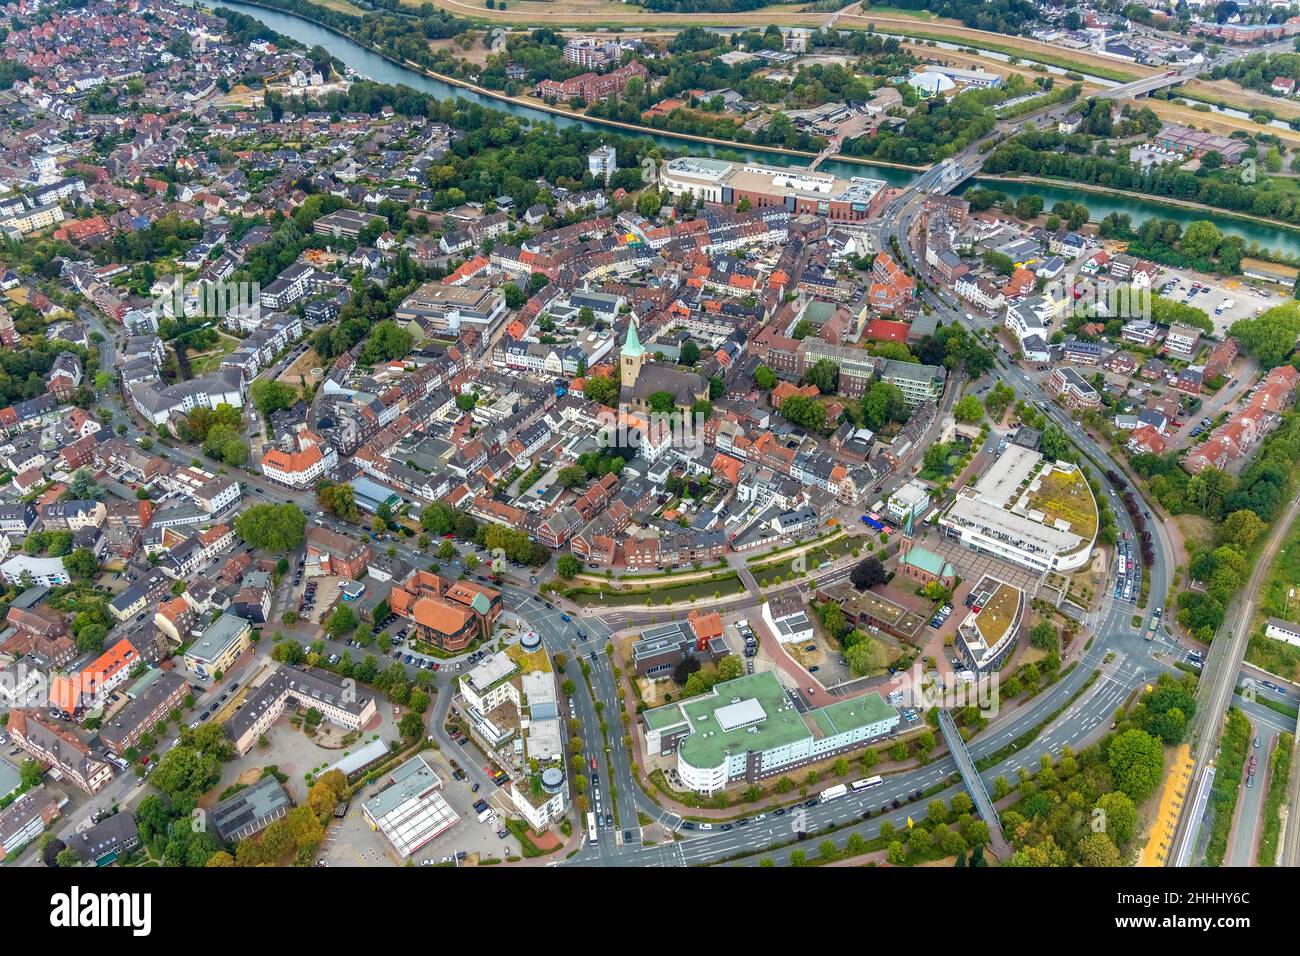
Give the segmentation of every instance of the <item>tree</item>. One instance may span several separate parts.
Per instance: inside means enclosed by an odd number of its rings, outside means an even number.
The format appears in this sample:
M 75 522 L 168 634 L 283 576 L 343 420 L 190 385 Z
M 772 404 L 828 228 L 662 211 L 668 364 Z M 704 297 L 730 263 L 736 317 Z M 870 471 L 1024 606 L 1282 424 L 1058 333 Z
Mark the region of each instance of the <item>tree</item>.
M 557 560 L 556 568 L 559 575 L 566 580 L 570 580 L 581 571 L 581 563 L 576 557 L 571 554 L 565 554 L 560 556 Z
M 357 625 L 356 615 L 348 604 L 342 604 L 333 611 L 328 620 L 325 627 L 326 631 L 331 637 L 338 638 L 349 633 L 355 629 Z
M 898 386 L 882 380 L 876 382 L 867 390 L 860 403 L 862 417 L 865 425 L 874 431 L 878 431 L 890 422 L 905 421 L 909 414 L 906 397 Z
M 848 648 L 845 652 L 845 659 L 852 673 L 858 677 L 864 676 L 884 670 L 888 659 L 884 648 L 878 641 L 868 638 Z
M 44 775 L 44 771 L 41 764 L 37 760 L 25 759 L 20 768 L 20 782 L 23 790 L 29 790 L 39 785 Z
M 351 484 L 338 484 L 328 481 L 321 481 L 318 485 L 316 491 L 317 500 L 323 510 L 345 521 L 356 522 L 360 516 L 360 511 L 355 499 L 355 490 Z
M 826 427 L 826 408 L 822 403 L 811 397 L 797 394 L 788 396 L 782 402 L 779 411 L 786 420 L 811 432 L 823 432 Z
M 1220 526 L 1218 537 L 1221 542 L 1229 544 L 1243 552 L 1248 552 L 1261 533 L 1265 530 L 1266 526 L 1254 511 L 1247 509 L 1240 509 L 1227 515 Z
M 1194 259 L 1199 258 L 1210 258 L 1217 252 L 1223 240 L 1222 234 L 1212 221 L 1204 220 L 1198 220 L 1189 224 L 1183 234 L 1181 242 L 1181 251 L 1186 255 Z
M 647 219 L 655 217 L 661 208 L 662 204 L 659 194 L 654 189 L 648 189 L 641 194 L 637 201 L 637 208 L 639 213 Z
M 836 393 L 838 387 L 839 371 L 838 365 L 830 359 L 819 359 L 813 366 L 806 371 L 803 377 L 804 384 L 814 384 L 823 395 L 832 395 Z
M 619 385 L 610 378 L 603 376 L 590 376 L 585 381 L 583 392 L 585 396 L 593 401 L 608 407 L 614 407 L 618 400 L 619 392 Z
M 1059 649 L 1059 635 L 1056 627 L 1047 621 L 1041 621 L 1029 629 L 1029 638 L 1032 646 L 1044 650 L 1050 650 Z
M 1104 813 L 1104 830 L 1111 838 L 1115 845 L 1121 847 L 1129 843 L 1136 831 L 1137 815 L 1135 806 L 1132 800 L 1126 793 L 1119 791 L 1112 791 L 1103 794 L 1098 798 L 1096 806 Z
M 1229 329 L 1229 335 L 1237 339 L 1243 350 L 1258 360 L 1263 367 L 1270 368 L 1279 364 L 1291 353 L 1300 334 L 1300 303 L 1292 301 L 1268 310 L 1255 318 L 1237 320 Z
M 298 505 L 286 503 L 256 505 L 239 515 L 235 522 L 235 530 L 241 539 L 259 550 L 275 553 L 286 553 L 296 550 L 302 543 L 305 537 L 306 515 Z
M 926 475 L 939 476 L 946 475 L 948 470 L 947 464 L 950 450 L 949 445 L 942 443 L 935 443 L 926 448 L 922 461 L 923 469 Z
M 776 373 L 771 369 L 765 365 L 760 365 L 755 369 L 753 377 L 756 386 L 764 390 L 770 390 L 776 385 L 777 379 Z
M 954 417 L 961 422 L 969 424 L 976 424 L 984 418 L 984 408 L 979 399 L 974 395 L 966 395 L 955 404 L 953 408 Z
M 1049 423 L 1043 431 L 1041 442 L 1041 450 L 1044 456 L 1057 460 L 1071 461 L 1074 455 L 1073 447 L 1063 429 L 1054 423 Z
M 420 715 L 413 711 L 408 711 L 399 721 L 398 729 L 404 739 L 413 742 L 424 734 L 424 725 Z
M 702 666 L 698 658 L 693 655 L 687 655 L 673 669 L 673 679 L 680 686 L 685 687 L 692 675 L 700 671 Z
M 86 579 L 92 578 L 99 572 L 100 564 L 98 559 L 94 552 L 87 548 L 79 548 L 64 558 L 64 568 L 75 577 Z
M 556 480 L 562 487 L 572 490 L 585 484 L 589 477 L 585 468 L 580 465 L 571 465 L 562 469 L 557 473 Z
M 297 391 L 292 386 L 275 380 L 260 379 L 253 382 L 249 389 L 255 405 L 264 418 L 269 419 L 274 412 L 291 408 L 297 400 Z
M 1163 769 L 1163 753 L 1160 742 L 1147 732 L 1137 729 L 1131 729 L 1118 734 L 1110 743 L 1107 756 L 1115 785 L 1136 803 L 1140 803 L 1152 794 L 1160 781 Z
M 884 584 L 888 576 L 880 559 L 873 555 L 864 559 L 854 566 L 850 573 L 850 580 L 855 588 L 862 591 Z
M 378 323 L 372 328 L 360 355 L 360 360 L 368 365 L 381 361 L 403 358 L 410 353 L 413 343 L 413 335 L 393 320 L 385 320 Z
M 56 856 L 56 864 L 58 868 L 72 868 L 81 866 L 81 859 L 76 850 L 70 848 L 66 848 L 59 851 Z
M 506 306 L 510 309 L 516 310 L 522 307 L 527 301 L 527 294 L 512 282 L 506 282 L 501 287 Z
M 700 352 L 699 346 L 691 339 L 687 339 L 682 345 L 680 349 L 679 361 L 681 365 L 692 366 L 697 364 L 699 360 Z
M 107 489 L 98 483 L 92 471 L 87 468 L 79 468 L 74 472 L 62 497 L 71 500 L 103 500 L 107 495 Z
M 1122 862 L 1119 851 L 1108 835 L 1103 832 L 1094 832 L 1086 835 L 1077 842 L 1076 848 L 1081 864 L 1087 867 L 1119 867 Z

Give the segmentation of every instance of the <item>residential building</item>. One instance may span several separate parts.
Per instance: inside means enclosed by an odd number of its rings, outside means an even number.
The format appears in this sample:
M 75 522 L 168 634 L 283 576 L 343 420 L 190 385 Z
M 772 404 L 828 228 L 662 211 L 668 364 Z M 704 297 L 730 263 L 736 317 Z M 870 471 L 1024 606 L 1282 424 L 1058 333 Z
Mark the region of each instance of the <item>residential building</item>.
M 61 775 L 89 794 L 98 793 L 112 780 L 112 770 L 110 765 L 94 756 L 89 747 L 76 733 L 56 720 L 36 710 L 16 708 L 9 711 L 9 718 L 6 728 L 11 735 L 13 742 L 33 758 L 58 770 Z
M 251 622 L 227 612 L 221 614 L 216 621 L 207 627 L 185 653 L 184 660 L 187 668 L 202 678 L 214 676 L 218 672 L 225 672 L 251 643 Z
M 100 727 L 100 739 L 109 750 L 121 757 L 146 734 L 150 734 L 159 722 L 166 722 L 171 711 L 180 708 L 189 692 L 188 682 L 181 673 L 173 670 L 162 671 L 125 705 Z

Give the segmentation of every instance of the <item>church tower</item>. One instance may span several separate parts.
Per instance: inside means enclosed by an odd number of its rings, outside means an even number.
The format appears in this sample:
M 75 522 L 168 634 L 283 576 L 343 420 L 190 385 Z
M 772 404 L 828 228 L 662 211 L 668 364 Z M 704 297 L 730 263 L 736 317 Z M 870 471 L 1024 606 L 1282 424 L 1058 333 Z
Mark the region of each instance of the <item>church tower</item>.
M 634 387 L 645 357 L 645 350 L 640 342 L 635 317 L 629 319 L 629 327 L 620 354 L 621 382 L 623 388 L 630 389 Z
M 898 552 L 900 560 L 905 557 L 910 551 L 913 545 L 915 536 L 914 521 L 914 516 L 911 507 L 909 507 L 899 535 L 900 539 L 898 547 Z

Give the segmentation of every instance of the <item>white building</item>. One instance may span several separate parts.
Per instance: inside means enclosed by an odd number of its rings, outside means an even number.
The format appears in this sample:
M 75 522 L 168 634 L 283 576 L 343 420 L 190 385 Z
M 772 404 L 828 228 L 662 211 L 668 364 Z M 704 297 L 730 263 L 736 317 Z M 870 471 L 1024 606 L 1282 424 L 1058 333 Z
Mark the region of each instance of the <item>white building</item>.
M 892 520 L 901 525 L 910 513 L 914 521 L 919 520 L 930 506 L 931 498 L 928 487 L 914 477 L 891 495 L 886 503 L 886 511 Z
M 709 795 L 735 782 L 755 782 L 861 746 L 890 732 L 899 722 L 899 714 L 875 692 L 803 712 L 796 708 L 772 672 L 762 672 L 717 684 L 710 693 L 645 711 L 641 716 L 647 754 L 677 751 L 677 774 L 685 787 Z
M 460 820 L 440 792 L 442 782 L 421 755 L 417 754 L 392 772 L 389 778 L 389 786 L 363 804 L 363 813 L 371 828 L 380 831 L 403 859 L 410 855 Z
M 1274 618 L 1269 618 L 1267 624 L 1265 633 L 1267 637 L 1283 641 L 1294 646 L 1300 647 L 1300 625 Z
M 130 396 L 137 411 L 154 425 L 164 424 L 175 414 L 183 415 L 198 407 L 214 409 L 221 404 L 243 407 L 244 381 L 240 372 L 232 369 L 224 369 L 204 376 L 165 387 L 158 381 L 137 384 L 130 387 Z
M 960 488 L 956 500 L 938 521 L 944 536 L 978 552 L 993 555 L 1039 573 L 1073 570 L 1087 563 L 1097 531 L 1097 508 L 1088 484 L 1076 466 L 1062 462 L 1047 463 L 1038 451 L 1010 444 L 973 487 Z M 1069 494 L 1071 511 L 1079 516 L 1076 523 L 1050 515 L 1045 509 L 1059 506 L 1043 499 L 1043 488 L 1048 481 L 1053 483 L 1052 501 Z
M 608 186 L 611 177 L 617 168 L 616 155 L 616 148 L 611 145 L 604 145 L 599 147 L 588 156 L 590 174 Z
M 761 610 L 762 619 L 772 633 L 776 635 L 781 643 L 797 644 L 812 639 L 814 632 L 813 624 L 798 594 L 773 597 L 764 603 Z
M 31 584 L 49 587 L 64 585 L 70 583 L 71 577 L 64 567 L 63 558 L 50 558 L 34 557 L 23 554 L 19 554 L 0 564 L 0 571 L 6 582 L 17 585 L 23 584 L 25 578 L 29 579 Z

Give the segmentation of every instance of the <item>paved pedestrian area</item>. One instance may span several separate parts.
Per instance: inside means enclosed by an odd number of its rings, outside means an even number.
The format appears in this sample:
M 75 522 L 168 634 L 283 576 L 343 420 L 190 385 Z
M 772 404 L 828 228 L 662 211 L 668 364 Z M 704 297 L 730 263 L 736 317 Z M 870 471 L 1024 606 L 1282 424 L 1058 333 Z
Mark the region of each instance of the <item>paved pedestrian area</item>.
M 1031 600 L 1037 596 L 1043 580 L 1042 576 L 1010 562 L 966 548 L 949 539 L 932 536 L 920 543 L 949 561 L 958 569 L 963 580 L 976 581 L 987 575 L 995 578 L 1022 590 Z

